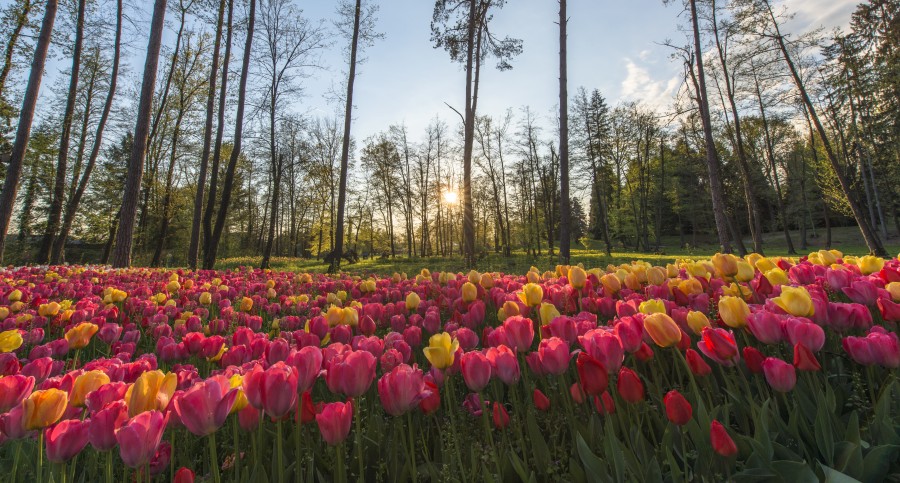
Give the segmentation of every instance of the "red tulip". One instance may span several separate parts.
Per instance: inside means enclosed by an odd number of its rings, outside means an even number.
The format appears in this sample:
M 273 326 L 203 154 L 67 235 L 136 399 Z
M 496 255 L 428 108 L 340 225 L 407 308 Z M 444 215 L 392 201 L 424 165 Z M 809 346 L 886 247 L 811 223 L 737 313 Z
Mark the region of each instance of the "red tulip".
M 17 406 L 27 397 L 31 394 L 35 384 L 35 378 L 18 374 L 10 376 L 0 377 L 0 413 L 4 413 Z
M 541 411 L 549 411 L 551 404 L 549 398 L 542 392 L 538 389 L 534 389 L 533 394 L 533 400 L 536 408 Z
M 617 384 L 617 389 L 620 395 L 626 402 L 635 403 L 642 401 L 645 396 L 643 384 L 636 372 L 626 367 L 622 367 L 618 373 Z
M 260 418 L 258 410 L 252 405 L 248 403 L 242 410 L 238 412 L 238 421 L 242 430 L 249 432 L 253 431 L 258 427 Z
M 792 390 L 796 384 L 796 372 L 794 366 L 780 359 L 768 356 L 762 364 L 763 371 L 767 381 L 774 390 L 781 392 L 788 392 Z
M 79 453 L 87 444 L 90 424 L 90 420 L 69 419 L 60 422 L 52 427 L 45 430 L 45 438 L 47 458 L 50 462 L 61 463 L 69 460 Z
M 175 472 L 174 483 L 194 483 L 195 479 L 195 475 L 193 471 L 185 467 L 182 467 Z
M 89 430 L 89 441 L 94 448 L 98 451 L 108 451 L 112 449 L 117 445 L 116 432 L 128 419 L 127 406 L 124 401 L 120 400 L 111 403 L 102 409 L 94 413 L 92 417 L 92 423 Z
M 568 344 L 556 337 L 542 340 L 539 346 L 538 353 L 544 371 L 549 374 L 556 375 L 560 375 L 564 373 L 568 370 L 570 357 Z
M 121 428 L 116 431 L 116 439 L 119 444 L 121 457 L 126 466 L 133 468 L 139 468 L 149 463 L 155 454 L 160 443 L 166 422 L 162 413 L 158 411 L 145 411 L 128 420 Z
M 249 403 L 258 409 L 264 410 L 271 418 L 279 419 L 291 412 L 298 399 L 298 377 L 296 369 L 282 362 L 278 362 L 265 370 L 260 370 L 258 366 L 243 378 L 243 390 L 247 397 Z
M 801 343 L 797 343 L 794 347 L 794 355 L 793 364 L 798 370 L 805 371 L 817 371 L 821 370 L 821 366 L 815 356 L 814 353 Z
M 700 355 L 699 353 L 692 349 L 688 349 L 685 355 L 688 366 L 691 372 L 696 376 L 706 376 L 711 374 L 711 368 Z
M 510 422 L 510 418 L 508 413 L 504 406 L 495 401 L 493 405 L 492 417 L 494 425 L 499 429 L 504 429 L 508 426 Z
M 576 365 L 582 387 L 585 393 L 592 395 L 597 395 L 605 391 L 608 386 L 608 375 L 607 370 L 602 363 L 585 352 L 579 353 L 576 361 Z
M 350 351 L 334 358 L 327 363 L 326 383 L 330 391 L 344 394 L 350 397 L 359 397 L 369 389 L 374 379 L 377 360 L 369 351 Z
M 740 354 L 737 347 L 733 334 L 729 331 L 719 328 L 705 327 L 702 332 L 702 338 L 698 343 L 698 347 L 706 356 L 722 365 L 729 367 L 734 366 L 740 358 Z
M 185 427 L 192 433 L 201 437 L 206 436 L 214 432 L 223 425 L 231 411 L 239 394 L 238 389 L 231 389 L 229 379 L 224 376 L 218 375 L 194 385 L 179 397 L 173 400 L 174 409 Z
M 745 346 L 742 351 L 744 356 L 745 363 L 751 373 L 758 374 L 763 372 L 762 364 L 766 357 L 757 349 L 751 346 Z
M 711 425 L 710 434 L 711 444 L 715 452 L 722 456 L 727 458 L 736 455 L 738 451 L 736 444 L 730 436 L 724 426 L 716 420 L 713 420 Z
M 492 370 L 491 363 L 485 355 L 477 351 L 471 351 L 463 354 L 460 361 L 463 378 L 468 388 L 474 392 L 480 392 L 486 387 L 490 380 Z
M 338 445 L 344 441 L 349 434 L 353 415 L 353 406 L 351 401 L 345 403 L 337 402 L 325 404 L 322 409 L 316 416 L 316 420 L 321 434 L 326 443 L 332 446 Z
M 439 391 L 437 385 L 433 382 L 426 379 L 425 383 L 426 389 L 430 394 L 421 400 L 419 404 L 419 408 L 422 412 L 422 413 L 427 415 L 433 413 L 439 409 L 441 400 Z
M 379 396 L 383 407 L 387 413 L 393 416 L 400 416 L 417 407 L 420 401 L 430 394 L 425 385 L 423 372 L 417 368 L 405 364 L 401 364 L 380 378 L 377 384 Z
M 689 402 L 685 399 L 683 395 L 676 390 L 672 390 L 665 395 L 663 401 L 665 406 L 667 418 L 674 424 L 678 426 L 682 426 L 688 423 L 692 417 L 692 407 Z
M 600 396 L 594 396 L 593 399 L 594 405 L 597 411 L 602 415 L 615 413 L 615 404 L 613 399 L 608 391 L 604 391 Z
M 584 403 L 586 396 L 585 392 L 582 387 L 580 383 L 574 383 L 570 386 L 569 391 L 573 401 L 577 404 L 581 404 Z

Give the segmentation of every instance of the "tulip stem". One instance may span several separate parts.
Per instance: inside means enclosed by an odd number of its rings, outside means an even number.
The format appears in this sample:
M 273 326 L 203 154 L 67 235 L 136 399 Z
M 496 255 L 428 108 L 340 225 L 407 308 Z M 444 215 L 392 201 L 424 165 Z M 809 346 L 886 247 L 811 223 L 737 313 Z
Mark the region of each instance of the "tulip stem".
M 111 449 L 106 452 L 106 479 L 107 483 L 113 483 L 113 454 Z
M 294 479 L 296 483 L 300 483 L 302 478 L 301 465 L 302 460 L 303 460 L 301 448 L 301 435 L 302 423 L 299 417 L 298 418 L 294 425 L 294 431 L 295 465 L 295 477 Z M 298 404 L 297 414 L 300 415 L 302 402 Z
M 16 447 L 11 474 L 11 481 L 15 483 L 17 474 L 17 468 L 19 463 L 21 450 L 21 442 L 15 442 Z
M 454 393 L 453 388 L 452 377 L 447 377 L 445 386 L 447 390 L 447 398 L 448 400 L 447 409 L 450 415 L 451 423 L 451 431 L 454 442 L 454 452 L 457 462 L 459 475 L 465 475 L 465 471 L 461 461 L 460 450 L 460 442 L 457 431 L 457 427 L 455 411 L 456 407 L 454 403 L 453 394 Z
M 340 483 L 344 483 L 346 481 L 344 461 L 344 452 L 343 443 L 335 446 L 336 458 L 336 471 L 337 475 L 336 481 Z
M 417 467 L 415 453 L 415 445 L 413 431 L 412 416 L 410 412 L 407 412 L 407 423 L 409 451 L 411 478 L 413 483 L 417 483 Z
M 359 470 L 358 481 L 362 482 L 365 480 L 364 475 L 364 466 L 361 431 L 362 433 L 360 398 L 357 398 L 355 402 L 356 407 L 354 408 L 355 430 L 355 443 Z
M 277 466 L 278 479 L 279 483 L 284 483 L 284 475 L 283 452 L 283 435 L 282 430 L 283 422 L 279 419 L 276 424 L 277 433 L 276 438 Z
M 232 421 L 232 429 L 233 445 L 235 454 L 234 461 L 234 477 L 233 481 L 240 481 L 241 475 L 241 455 L 239 441 L 239 423 L 236 421 Z
M 67 469 L 65 461 L 64 461 L 60 463 L 60 479 L 61 483 L 66 483 L 67 479 Z
M 221 483 L 217 453 L 215 431 L 209 435 L 209 449 L 211 461 L 210 462 L 211 471 L 214 483 Z
M 486 404 L 485 400 L 481 393 L 479 393 L 479 397 L 482 410 L 482 418 L 485 432 L 487 436 L 491 451 L 491 455 L 495 463 L 499 477 L 502 481 L 502 469 L 497 454 L 496 446 L 495 445 L 488 415 L 488 404 Z
M 38 460 L 36 472 L 37 479 L 35 480 L 39 483 L 43 483 L 43 463 L 44 441 L 44 434 L 43 430 L 39 431 L 38 444 Z

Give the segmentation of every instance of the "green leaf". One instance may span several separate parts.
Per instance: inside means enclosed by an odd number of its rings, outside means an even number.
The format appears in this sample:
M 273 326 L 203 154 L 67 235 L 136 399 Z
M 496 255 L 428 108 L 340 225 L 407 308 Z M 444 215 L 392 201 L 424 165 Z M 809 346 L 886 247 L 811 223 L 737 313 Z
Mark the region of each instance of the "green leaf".
M 846 441 L 836 444 L 835 465 L 835 469 L 852 477 L 857 478 L 862 476 L 863 468 L 863 459 L 860 445 Z
M 870 482 L 883 481 L 885 478 L 892 464 L 896 459 L 898 450 L 900 446 L 894 445 L 882 445 L 871 449 L 866 455 L 864 459 L 864 469 L 862 477 L 862 481 Z
M 818 483 L 818 478 L 809 466 L 804 461 L 798 461 L 780 460 L 772 463 L 772 468 L 785 482 L 792 483 Z
M 819 464 L 825 475 L 825 483 L 861 483 L 860 481 L 833 468 Z
M 526 418 L 526 430 L 528 435 L 529 445 L 531 446 L 532 460 L 537 467 L 544 469 L 549 468 L 551 464 L 550 457 L 551 453 L 540 429 L 532 412 L 528 412 Z
M 834 438 L 830 421 L 825 404 L 818 405 L 814 427 L 815 440 L 819 443 L 819 452 L 824 458 L 826 464 L 830 465 L 834 465 Z
M 769 482 L 777 479 L 779 477 L 772 471 L 765 468 L 751 468 L 732 475 L 733 482 L 746 483 Z
M 580 434 L 576 434 L 576 447 L 584 469 L 586 481 L 593 482 L 603 482 L 601 476 L 607 474 L 606 464 L 590 450 Z
M 615 436 L 615 433 L 607 418 L 605 433 L 605 438 L 604 447 L 606 455 L 612 459 L 612 465 L 615 478 L 615 481 L 620 483 L 625 480 L 625 464 L 622 446 Z M 579 441 L 583 444 L 583 439 Z

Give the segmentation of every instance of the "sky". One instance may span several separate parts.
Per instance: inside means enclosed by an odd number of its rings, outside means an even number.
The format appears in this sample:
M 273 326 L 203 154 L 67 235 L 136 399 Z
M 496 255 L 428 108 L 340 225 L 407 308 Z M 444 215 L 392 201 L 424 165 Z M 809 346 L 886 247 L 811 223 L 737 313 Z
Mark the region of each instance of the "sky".
M 580 86 L 599 89 L 611 104 L 634 99 L 662 109 L 669 106 L 681 82 L 682 69 L 678 61 L 670 59 L 670 49 L 660 44 L 669 39 L 678 45 L 687 41 L 680 30 L 681 1 L 665 6 L 661 0 L 569 0 L 568 72 L 570 100 Z M 430 22 L 434 4 L 432 0 L 379 0 L 377 30 L 385 35 L 364 53 L 368 61 L 359 67 L 354 92 L 354 138 L 362 139 L 387 129 L 390 124 L 405 123 L 415 139 L 424 133 L 425 126 L 437 115 L 451 124 L 460 119 L 446 104 L 463 111 L 465 76 L 462 66 L 451 62 L 445 50 L 432 48 Z M 554 0 L 508 0 L 505 7 L 495 13 L 491 29 L 498 35 L 523 39 L 523 53 L 512 61 L 512 69 L 499 73 L 489 61 L 482 70 L 478 113 L 500 116 L 510 107 L 516 114 L 521 107 L 529 105 L 544 126 L 554 126 L 558 99 L 558 3 Z M 303 95 L 293 100 L 292 110 L 311 115 L 331 115 L 338 109 L 342 114 L 344 106 L 336 106 L 330 93 L 342 89 L 346 68 L 346 39 L 335 36 L 333 46 L 322 53 L 323 70 L 310 71 L 311 76 L 303 81 Z M 786 7 L 797 16 L 783 28 L 786 32 L 801 33 L 817 27 L 846 27 L 857 2 L 853 0 L 783 0 Z M 308 18 L 330 22 L 335 18 L 335 0 L 294 0 Z M 144 38 L 134 38 L 127 59 L 126 71 L 137 83 L 144 57 Z M 49 62 L 42 97 L 66 84 L 58 81 L 61 71 L 69 66 L 67 59 L 57 58 Z M 163 40 L 173 41 L 175 13 L 169 10 L 169 27 Z M 239 56 L 232 61 L 232 69 L 239 68 Z M 137 0 L 137 4 L 152 6 L 150 0 Z M 132 17 L 139 23 L 150 15 Z M 150 25 L 140 27 L 145 34 Z

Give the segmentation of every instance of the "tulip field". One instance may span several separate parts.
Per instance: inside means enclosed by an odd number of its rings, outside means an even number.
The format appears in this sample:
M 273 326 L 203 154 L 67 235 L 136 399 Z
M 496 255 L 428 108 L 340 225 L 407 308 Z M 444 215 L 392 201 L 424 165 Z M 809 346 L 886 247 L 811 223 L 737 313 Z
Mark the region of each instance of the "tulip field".
M 0 482 L 77 482 L 578 481 L 787 481 L 900 481 L 900 345 L 900 260 L 850 256 L 823 250 L 799 259 L 722 255 L 655 266 L 642 262 L 596 268 L 564 266 L 515 274 L 428 272 L 414 274 L 334 276 L 240 268 L 223 272 L 80 266 L 7 268 L 0 274 Z

